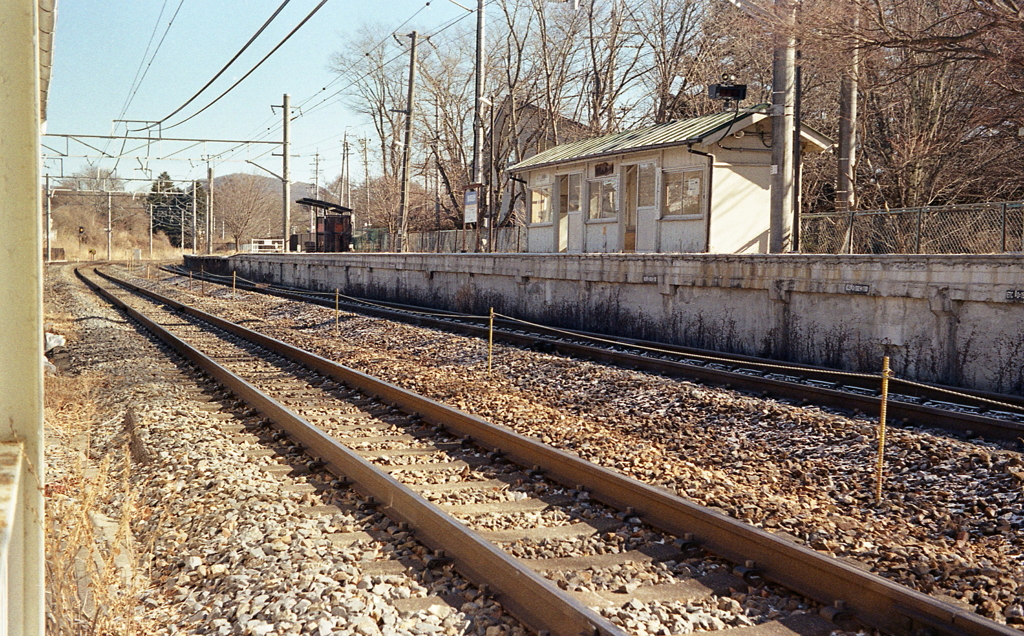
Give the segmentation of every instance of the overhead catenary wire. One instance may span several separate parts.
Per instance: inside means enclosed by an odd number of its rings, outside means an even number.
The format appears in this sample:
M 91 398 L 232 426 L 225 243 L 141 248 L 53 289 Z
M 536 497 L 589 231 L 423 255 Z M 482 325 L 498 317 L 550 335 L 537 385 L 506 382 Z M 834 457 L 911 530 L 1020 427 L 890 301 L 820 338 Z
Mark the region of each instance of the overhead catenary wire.
M 130 86 L 129 93 L 117 119 L 123 118 L 142 85 L 146 76 L 177 16 L 185 0 L 181 0 L 170 19 L 157 45 L 147 64 L 146 59 L 153 38 L 157 30 L 166 5 L 167 0 L 164 0 L 145 51 L 135 78 Z M 103 148 L 104 154 L 109 145 L 109 141 Z M 115 161 L 115 170 L 119 162 Z M 139 70 L 143 71 L 140 79 Z M 144 63 L 145 69 L 141 70 Z M 122 143 L 122 153 L 124 148 Z
M 173 128 L 181 125 L 194 118 L 204 112 L 215 104 L 245 80 L 253 73 L 278 50 L 328 2 L 328 0 L 321 0 L 298 25 L 297 25 L 268 53 L 254 66 L 227 89 L 201 109 L 188 117 L 174 124 L 165 127 L 165 129 Z
M 195 113 L 185 119 L 164 128 L 173 128 L 186 122 L 208 109 L 247 78 L 303 26 L 328 0 L 322 0 L 305 18 L 254 67 L 219 96 Z M 316 103 L 313 107 L 297 114 L 296 118 L 322 108 L 331 100 L 344 92 L 372 73 L 378 71 L 399 58 L 404 57 L 404 53 L 399 53 L 385 61 L 373 69 L 356 78 Z M 280 129 L 280 123 L 260 131 L 256 131 L 244 137 L 248 141 L 261 141 Z M 240 143 L 234 148 L 219 152 L 216 156 L 220 160 L 230 160 L 249 145 Z M 438 34 L 452 27 L 471 13 L 468 12 L 439 25 L 428 37 Z M 309 96 L 298 105 L 301 106 L 315 99 L 334 83 L 342 80 L 344 76 L 340 75 L 325 87 Z M 402 28 L 432 4 L 428 1 L 398 26 L 395 31 Z M 367 52 L 371 51 L 384 44 L 390 38 L 390 34 Z M 272 150 L 257 154 L 253 159 L 265 158 Z M 118 160 L 123 153 L 125 146 L 114 157 Z M 497 0 L 488 0 L 487 5 L 492 4 Z M 172 114 L 160 121 L 165 121 L 174 115 Z M 259 33 L 252 37 L 258 37 Z M 180 108 L 174 112 L 180 112 Z
M 397 60 L 405 57 L 406 53 L 402 52 L 396 54 L 370 70 L 353 79 L 348 83 L 322 99 L 309 108 L 305 109 L 293 118 L 298 119 L 305 115 L 318 111 L 330 101 L 343 93 L 371 74 L 380 70 Z M 436 36 L 459 23 L 473 12 L 469 12 L 451 19 L 441 25 L 424 37 L 426 39 Z M 279 130 L 282 124 L 278 123 L 250 136 L 260 139 L 265 139 Z M 390 39 L 393 32 L 389 32 L 388 36 L 384 38 L 376 45 L 368 50 L 364 55 L 367 55 Z M 326 89 L 326 87 L 300 102 L 299 106 L 306 104 Z M 415 14 L 394 30 L 396 31 L 413 19 Z M 497 0 L 488 0 L 484 5 L 488 6 L 494 4 Z M 269 151 L 259 155 L 253 159 L 258 159 L 267 155 Z M 224 151 L 224 156 L 231 156 L 231 150 Z M 430 4 L 428 1 L 417 13 Z M 335 81 L 340 80 L 342 76 L 339 76 Z M 316 143 L 303 146 L 308 147 Z
M 267 28 L 290 2 L 292 0 L 284 0 L 274 12 L 250 38 L 220 70 L 203 86 L 192 96 L 176 109 L 166 116 L 154 124 L 145 128 L 161 124 L 175 115 L 186 107 L 196 99 L 220 77 L 249 47 Z
M 162 4 L 146 47 L 130 86 L 123 105 L 116 119 L 121 119 L 125 114 L 137 91 L 136 84 L 142 71 L 149 53 L 151 45 L 159 27 L 162 16 L 168 0 L 164 0 Z

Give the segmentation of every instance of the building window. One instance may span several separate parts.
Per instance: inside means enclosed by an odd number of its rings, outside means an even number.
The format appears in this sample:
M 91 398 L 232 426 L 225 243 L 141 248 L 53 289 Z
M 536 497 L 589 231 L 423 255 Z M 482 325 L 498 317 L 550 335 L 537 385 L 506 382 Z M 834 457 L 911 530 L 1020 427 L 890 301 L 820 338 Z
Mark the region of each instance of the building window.
M 551 223 L 551 186 L 536 187 L 530 189 L 531 195 L 530 216 L 532 224 Z
M 704 170 L 683 170 L 681 171 L 666 171 L 663 176 L 663 197 L 662 212 L 664 217 L 699 217 L 703 214 L 704 184 Z
M 646 162 L 638 164 L 638 190 L 637 207 L 653 207 L 656 205 L 655 198 L 655 192 L 656 164 L 652 162 Z
M 560 200 L 559 212 L 562 214 L 581 211 L 581 174 L 561 175 L 559 188 Z
M 617 191 L 618 177 L 596 179 L 588 181 L 589 199 L 589 219 L 608 219 L 617 217 Z

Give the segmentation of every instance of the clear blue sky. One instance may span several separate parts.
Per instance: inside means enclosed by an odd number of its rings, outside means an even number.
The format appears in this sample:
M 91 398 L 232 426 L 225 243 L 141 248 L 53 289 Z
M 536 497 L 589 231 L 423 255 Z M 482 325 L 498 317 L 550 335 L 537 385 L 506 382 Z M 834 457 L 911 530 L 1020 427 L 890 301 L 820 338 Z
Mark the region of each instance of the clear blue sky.
M 47 133 L 111 135 L 152 36 L 148 61 L 180 2 L 180 9 L 123 119 L 161 120 L 195 93 L 232 57 L 282 3 L 277 0 L 60 0 L 55 38 L 54 66 L 49 98 Z M 290 93 L 293 107 L 307 100 L 307 109 L 345 85 L 337 80 L 324 91 L 320 90 L 337 78 L 329 69 L 331 56 L 364 25 L 378 24 L 388 29 L 430 31 L 467 12 L 447 0 L 331 0 L 251 76 L 210 109 L 185 124 L 164 132 L 167 137 L 249 139 L 282 119 L 271 112 L 271 104 L 280 104 L 284 93 Z M 350 138 L 368 134 L 367 122 L 350 111 L 343 96 L 336 96 L 318 109 L 292 123 L 293 155 L 292 180 L 312 182 L 314 153 L 321 153 L 321 179 L 331 180 L 340 173 L 341 139 L 347 126 Z M 173 124 L 206 104 L 249 70 L 316 6 L 320 0 L 292 0 L 279 16 L 219 80 L 168 124 Z M 166 169 L 173 178 L 205 178 L 207 166 L 199 161 L 150 161 L 153 176 Z M 147 177 L 137 160 L 120 160 L 116 172 L 123 177 Z M 260 171 L 249 164 L 224 162 L 214 166 L 217 174 Z M 224 146 L 200 146 L 182 151 L 179 156 L 195 159 L 222 150 Z M 85 166 L 85 159 L 63 159 L 64 174 L 69 174 Z M 281 157 L 263 157 L 258 163 L 280 175 Z M 88 142 L 115 155 L 122 142 L 106 144 L 101 139 Z M 169 153 L 185 146 L 166 143 L 153 147 L 153 153 Z M 56 176 L 62 169 L 59 161 L 46 161 L 45 171 Z M 43 142 L 54 149 L 65 150 L 64 142 L 48 137 Z M 80 145 L 71 145 L 70 154 L 97 153 Z M 385 45 L 397 55 L 401 50 L 393 38 Z M 361 174 L 356 157 L 351 158 L 354 174 Z M 114 168 L 113 160 L 103 160 L 100 167 Z M 472 14 L 459 25 L 473 26 Z M 268 139 L 280 140 L 280 132 L 274 132 Z M 269 149 L 266 145 L 249 156 Z M 246 159 L 244 150 L 235 158 Z M 124 134 L 123 124 L 115 132 Z

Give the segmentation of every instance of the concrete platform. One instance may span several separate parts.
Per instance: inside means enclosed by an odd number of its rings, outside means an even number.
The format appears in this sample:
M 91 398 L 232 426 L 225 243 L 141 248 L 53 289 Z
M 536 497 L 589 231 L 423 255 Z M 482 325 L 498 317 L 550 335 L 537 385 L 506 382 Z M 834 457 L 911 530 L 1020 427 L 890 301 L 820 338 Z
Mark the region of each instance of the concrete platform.
M 500 313 L 547 324 L 861 371 L 879 372 L 883 355 L 891 356 L 895 371 L 905 378 L 1021 394 L 1024 390 L 1024 371 L 1019 361 L 1024 350 L 1024 255 L 950 255 L 928 256 L 883 255 L 515 254 L 347 254 L 238 255 L 231 257 L 185 257 L 188 265 L 229 276 L 233 270 L 246 279 L 330 291 L 340 289 L 343 294 L 484 315 L 491 306 Z

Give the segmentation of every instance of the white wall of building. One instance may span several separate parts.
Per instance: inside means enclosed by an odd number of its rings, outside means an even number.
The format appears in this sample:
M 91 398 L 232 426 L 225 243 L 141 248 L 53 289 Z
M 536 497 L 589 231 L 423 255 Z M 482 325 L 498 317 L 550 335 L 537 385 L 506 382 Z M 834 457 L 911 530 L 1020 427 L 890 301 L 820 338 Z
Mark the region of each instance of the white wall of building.
M 529 189 L 550 192 L 548 197 L 529 197 L 527 251 L 534 253 L 601 253 L 634 251 L 640 253 L 767 253 L 770 211 L 770 122 L 763 120 L 742 130 L 719 132 L 720 139 L 707 145 L 679 146 L 554 165 L 524 172 Z M 654 205 L 637 207 L 635 242 L 628 238 L 625 220 L 627 200 L 629 182 L 629 165 L 655 164 Z M 582 175 L 581 211 L 559 221 L 559 177 L 570 173 Z M 596 218 L 591 209 L 592 193 L 602 179 L 614 178 L 617 186 L 616 212 L 612 218 Z M 690 182 L 699 182 L 701 206 L 699 211 L 671 212 L 671 192 L 687 191 Z M 550 209 L 541 214 L 534 214 L 534 204 L 544 200 Z M 599 165 L 612 172 L 599 177 L 597 171 Z

